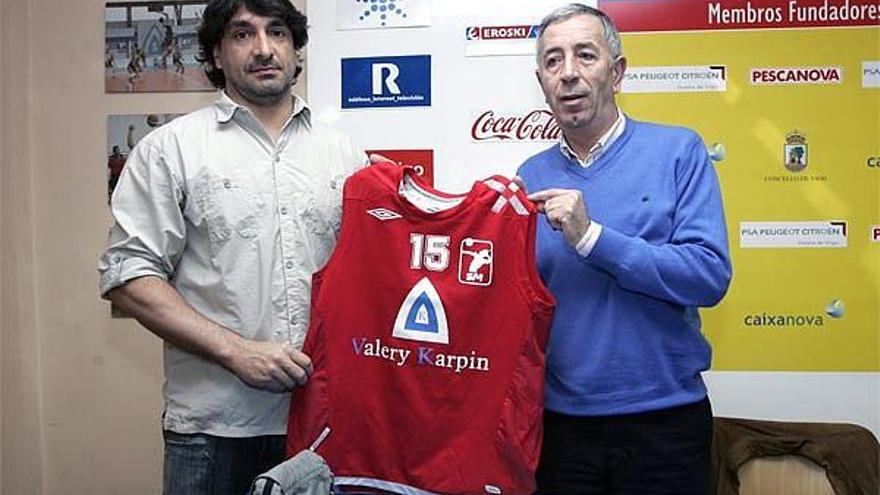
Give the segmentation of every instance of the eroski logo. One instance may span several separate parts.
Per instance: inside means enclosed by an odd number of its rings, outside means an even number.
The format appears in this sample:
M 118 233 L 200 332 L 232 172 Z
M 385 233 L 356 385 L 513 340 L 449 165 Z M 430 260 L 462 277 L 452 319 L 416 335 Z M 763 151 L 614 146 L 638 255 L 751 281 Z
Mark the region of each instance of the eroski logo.
M 522 39 L 537 38 L 538 26 L 534 25 L 513 25 L 509 26 L 475 26 L 467 27 L 465 34 L 467 40 L 499 40 Z

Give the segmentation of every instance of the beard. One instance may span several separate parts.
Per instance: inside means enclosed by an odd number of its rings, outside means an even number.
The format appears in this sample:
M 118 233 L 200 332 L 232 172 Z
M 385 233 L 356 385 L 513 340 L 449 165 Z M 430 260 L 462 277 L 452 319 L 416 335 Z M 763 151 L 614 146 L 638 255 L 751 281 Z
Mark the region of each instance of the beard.
M 265 106 L 277 103 L 287 96 L 289 90 L 292 85 L 292 79 L 284 81 L 273 81 L 269 84 L 245 84 L 240 86 L 236 86 L 236 89 L 240 95 L 248 101 L 260 106 Z
M 240 79 L 234 78 L 228 82 L 231 87 L 247 101 L 259 106 L 267 106 L 279 103 L 279 101 L 288 96 L 290 88 L 294 84 L 296 74 L 284 70 L 277 66 L 272 66 L 281 71 L 280 77 L 262 79 L 249 77 L 250 73 L 254 68 L 246 67 L 246 76 Z

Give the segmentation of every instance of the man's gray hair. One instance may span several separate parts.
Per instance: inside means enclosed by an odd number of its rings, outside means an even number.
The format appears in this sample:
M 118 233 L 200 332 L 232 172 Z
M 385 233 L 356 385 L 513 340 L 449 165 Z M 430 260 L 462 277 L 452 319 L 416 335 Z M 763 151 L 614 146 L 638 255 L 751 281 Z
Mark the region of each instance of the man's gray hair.
M 572 3 L 556 9 L 546 16 L 541 22 L 539 28 L 538 40 L 539 42 L 546 28 L 554 24 L 561 22 L 578 15 L 589 15 L 599 19 L 603 26 L 606 41 L 609 47 L 612 60 L 615 60 L 622 55 L 622 46 L 619 32 L 610 17 L 599 9 L 579 3 Z M 536 55 L 540 58 L 540 52 Z M 540 49 L 540 44 L 538 43 L 538 49 Z

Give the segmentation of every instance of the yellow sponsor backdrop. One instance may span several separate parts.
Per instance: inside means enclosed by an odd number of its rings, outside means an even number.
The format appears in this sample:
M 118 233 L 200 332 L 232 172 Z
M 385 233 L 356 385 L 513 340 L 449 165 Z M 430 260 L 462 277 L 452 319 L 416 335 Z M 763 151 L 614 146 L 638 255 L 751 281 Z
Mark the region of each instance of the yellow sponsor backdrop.
M 624 34 L 624 50 L 632 66 L 724 65 L 727 69 L 727 92 L 624 94 L 619 99 L 624 112 L 635 118 L 683 125 L 697 129 L 708 145 L 719 142 L 726 148 L 726 158 L 716 164 L 723 190 L 734 270 L 730 292 L 718 307 L 703 311 L 704 331 L 714 347 L 713 370 L 818 371 L 879 371 L 880 363 L 880 244 L 870 241 L 869 227 L 880 222 L 880 168 L 867 166 L 868 157 L 880 156 L 880 88 L 862 88 L 862 61 L 880 61 L 880 29 L 873 27 L 630 34 Z M 740 248 L 739 229 L 740 221 L 816 221 L 839 220 L 848 221 L 848 248 Z M 750 68 L 802 66 L 842 67 L 843 84 L 819 85 L 752 85 L 749 81 Z M 786 134 L 794 130 L 805 134 L 808 150 L 808 167 L 796 175 L 782 166 Z M 802 325 L 746 325 L 746 316 L 797 316 Z M 845 304 L 844 316 L 836 320 L 825 312 L 826 305 L 835 298 Z M 810 182 L 766 181 L 766 177 L 810 176 Z

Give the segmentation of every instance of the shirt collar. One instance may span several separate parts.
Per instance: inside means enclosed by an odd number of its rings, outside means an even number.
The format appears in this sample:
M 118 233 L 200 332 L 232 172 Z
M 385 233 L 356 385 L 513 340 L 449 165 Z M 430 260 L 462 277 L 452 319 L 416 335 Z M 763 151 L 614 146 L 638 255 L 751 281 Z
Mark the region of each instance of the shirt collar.
M 225 90 L 221 90 L 219 96 L 214 103 L 218 123 L 228 123 L 239 109 L 249 112 L 247 107 L 237 103 L 230 98 Z M 307 104 L 302 98 L 291 92 L 294 107 L 290 120 L 301 114 L 307 124 L 311 125 L 311 111 Z
M 560 148 L 563 154 L 585 168 L 589 166 L 603 154 L 605 150 L 613 144 L 622 134 L 626 124 L 626 120 L 624 115 L 618 107 L 617 112 L 617 118 L 610 128 L 599 139 L 588 152 L 587 157 L 582 160 L 577 156 L 568 143 L 563 133 L 561 134 L 560 141 Z

